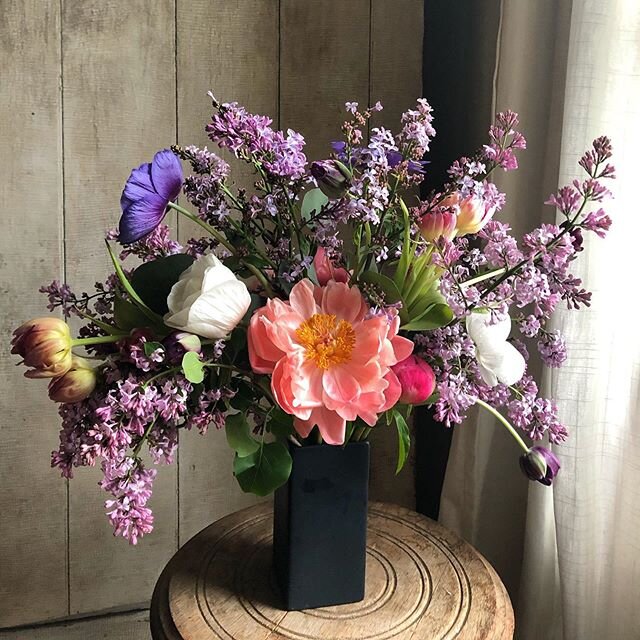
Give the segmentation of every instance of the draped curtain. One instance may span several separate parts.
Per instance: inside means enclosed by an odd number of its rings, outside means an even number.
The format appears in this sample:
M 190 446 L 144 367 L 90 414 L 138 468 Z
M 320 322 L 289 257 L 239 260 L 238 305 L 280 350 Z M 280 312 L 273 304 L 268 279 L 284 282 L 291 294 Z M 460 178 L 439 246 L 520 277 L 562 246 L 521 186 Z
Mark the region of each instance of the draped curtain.
M 504 216 L 519 235 L 544 221 L 553 221 L 554 210 L 542 204 L 549 194 L 581 174 L 576 161 L 594 138 L 605 133 L 612 138 L 618 178 L 612 185 L 616 198 L 605 207 L 615 223 L 605 241 L 590 234 L 574 270 L 593 293 L 592 308 L 575 312 L 557 311 L 553 324 L 566 335 L 569 357 L 563 369 L 541 372 L 541 392 L 558 400 L 562 417 L 570 432 L 570 440 L 557 450 L 564 466 L 552 489 L 524 481 L 517 467 L 518 448 L 490 416 L 475 413 L 455 432 L 441 500 L 440 520 L 475 544 L 495 565 L 507 585 L 516 609 L 517 637 L 521 640 L 633 640 L 640 637 L 640 397 L 639 393 L 640 335 L 636 327 L 638 315 L 636 157 L 640 142 L 640 3 L 636 0 L 542 0 L 535 2 L 504 0 L 500 3 L 481 3 L 497 18 L 477 25 L 495 45 L 490 101 L 495 111 L 510 108 L 521 114 L 521 129 L 528 138 L 528 149 L 522 153 L 519 171 L 497 176 L 496 183 L 509 196 Z M 472 64 L 464 74 L 475 77 Z

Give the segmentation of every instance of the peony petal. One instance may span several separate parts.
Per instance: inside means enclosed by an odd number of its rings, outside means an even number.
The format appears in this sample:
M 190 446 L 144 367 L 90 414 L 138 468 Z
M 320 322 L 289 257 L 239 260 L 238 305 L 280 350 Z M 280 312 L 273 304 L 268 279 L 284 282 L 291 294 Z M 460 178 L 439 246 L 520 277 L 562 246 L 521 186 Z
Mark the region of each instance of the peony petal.
M 396 360 L 396 362 L 400 362 L 404 360 L 409 357 L 412 353 L 414 348 L 414 343 L 410 340 L 401 336 L 395 336 L 391 341 L 391 342 Z
M 357 287 L 350 287 L 345 283 L 339 283 L 331 280 L 324 289 L 322 304 L 322 309 L 324 313 L 334 315 L 339 319 L 343 319 L 352 323 L 362 319 L 367 309 L 362 295 Z
M 402 392 L 402 387 L 398 378 L 394 372 L 390 370 L 386 375 L 384 379 L 388 382 L 388 385 L 384 392 L 385 403 L 378 409 L 378 413 L 381 413 L 393 407 L 398 401 Z
M 318 310 L 313 296 L 314 286 L 307 278 L 298 283 L 292 288 L 289 299 L 290 305 L 302 318 L 307 319 L 316 314 Z
M 322 383 L 326 401 L 327 397 L 344 404 L 356 401 L 360 393 L 360 386 L 355 378 L 352 376 L 347 367 L 343 366 L 335 366 L 325 370 L 322 379 Z
M 156 153 L 151 164 L 151 180 L 156 192 L 168 201 L 174 199 L 179 195 L 183 180 L 183 173 L 181 164 L 179 160 L 171 150 L 166 149 Z

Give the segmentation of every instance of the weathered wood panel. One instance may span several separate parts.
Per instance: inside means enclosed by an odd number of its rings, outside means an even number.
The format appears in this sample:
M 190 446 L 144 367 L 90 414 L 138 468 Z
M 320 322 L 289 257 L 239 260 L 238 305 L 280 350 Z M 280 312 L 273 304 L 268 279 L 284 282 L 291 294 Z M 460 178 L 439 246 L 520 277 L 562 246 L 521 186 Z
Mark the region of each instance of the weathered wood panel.
M 67 273 L 69 284 L 82 290 L 110 271 L 102 240 L 105 230 L 118 224 L 120 192 L 131 168 L 149 160 L 157 149 L 168 146 L 175 141 L 174 1 L 170 0 L 92 0 L 65 3 L 62 26 L 64 114 L 65 209 L 66 213 Z M 176 548 L 177 476 L 175 466 L 160 469 L 150 504 L 156 515 L 155 531 L 132 548 L 121 538 L 113 538 L 103 508 L 105 493 L 96 485 L 101 475 L 98 468 L 79 470 L 70 486 L 69 518 L 70 610 L 72 614 L 143 602 L 149 599 L 157 574 Z
M 203 127 L 211 117 L 212 109 L 207 93 L 210 89 L 221 102 L 237 101 L 252 111 L 268 115 L 277 121 L 278 95 L 278 3 L 271 0 L 199 0 L 187 3 L 178 2 L 177 17 L 178 69 L 178 137 L 181 144 L 210 145 Z M 233 454 L 228 447 L 224 433 L 212 431 L 203 437 L 196 432 L 181 433 L 179 457 L 180 503 L 179 523 L 181 544 L 217 518 L 255 502 L 255 496 L 243 494 L 232 475 Z M 240 186 L 251 188 L 251 173 L 246 166 L 227 154 L 221 154 L 231 163 L 233 180 Z M 193 227 L 179 222 L 181 240 L 190 238 Z
M 0 627 L 67 615 L 66 527 L 67 517 L 66 483 L 49 467 L 50 451 L 57 446 L 58 423 L 55 406 L 47 399 L 45 382 L 25 380 L 15 366 L 17 359 L 9 354 L 9 335 L 17 325 L 28 318 L 46 315 L 44 298 L 35 292 L 40 285 L 63 277 L 62 226 L 62 180 L 60 67 L 60 17 L 58 0 L 28 0 L 21 2 L 4 3 L 0 15 L 0 53 L 3 97 L 0 103 L 0 135 L 4 148 L 0 161 L 1 174 L 0 205 L 3 212 L 3 228 L 0 237 L 0 323 L 2 339 L 0 345 L 0 512 Z
M 422 60 L 423 0 L 397 0 L 390 2 L 383 0 L 372 0 L 370 78 L 370 100 L 372 104 L 379 100 L 385 109 L 372 117 L 371 126 L 383 126 L 394 132 L 399 131 L 401 114 L 415 105 L 416 101 L 422 94 Z M 389 428 L 380 426 L 372 433 L 370 490 L 372 499 L 396 503 L 411 508 L 415 508 L 415 488 L 414 475 L 415 445 L 411 450 L 405 467 L 400 474 L 395 475 L 397 459 L 397 433 L 393 426 Z
M 307 140 L 305 151 L 310 161 L 326 157 L 331 152 L 329 142 L 340 138 L 340 125 L 344 117 L 344 102 L 355 101 L 365 107 L 369 97 L 369 36 L 370 0 L 353 0 L 347 3 L 340 0 L 319 0 L 312 2 L 300 2 L 296 0 L 281 0 L 280 57 L 280 122 L 282 128 L 291 128 L 301 132 Z
M 174 142 L 208 144 L 203 128 L 210 114 L 209 89 L 221 100 L 237 100 L 253 111 L 269 114 L 280 127 L 298 129 L 308 138 L 307 153 L 312 160 L 329 154 L 328 142 L 338 136 L 344 101 L 357 100 L 362 106 L 380 99 L 386 108 L 373 122 L 395 128 L 399 114 L 419 96 L 422 5 L 418 0 L 317 1 L 274 0 L 133 0 L 38 2 L 9 3 L 0 20 L 3 79 L 7 97 L 0 106 L 0 133 L 11 153 L 4 155 L 2 197 L 6 218 L 1 248 L 3 312 L 1 320 L 5 334 L 26 317 L 44 314 L 45 300 L 32 293 L 41 283 L 64 277 L 77 290 L 88 289 L 110 269 L 101 241 L 104 231 L 117 223 L 119 193 L 131 167 L 148 160 L 155 151 Z M 58 419 L 39 382 L 27 384 L 4 356 L 0 398 L 2 412 L 0 484 L 10 489 L 2 497 L 3 518 L 0 527 L 0 627 L 146 602 L 156 577 L 175 548 L 212 521 L 256 500 L 241 493 L 231 475 L 231 454 L 222 433 L 182 433 L 178 466 L 160 470 L 151 504 L 156 514 L 156 530 L 135 548 L 112 536 L 103 512 L 98 469 L 80 470 L 68 488 L 48 466 L 49 453 L 57 443 Z M 413 499 L 411 471 L 394 480 L 395 433 L 374 434 L 372 495 L 410 505 Z M 239 186 L 251 186 L 248 168 L 232 163 Z M 180 225 L 181 240 L 189 236 L 187 225 Z

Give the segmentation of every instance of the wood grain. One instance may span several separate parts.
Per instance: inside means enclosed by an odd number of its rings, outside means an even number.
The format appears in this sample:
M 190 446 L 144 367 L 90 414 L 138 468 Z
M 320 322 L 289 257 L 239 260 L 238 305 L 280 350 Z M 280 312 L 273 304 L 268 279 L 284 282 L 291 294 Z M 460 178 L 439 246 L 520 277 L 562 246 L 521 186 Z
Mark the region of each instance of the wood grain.
M 401 113 L 413 107 L 422 92 L 422 62 L 423 0 L 397 0 L 393 2 L 382 0 L 372 0 L 370 95 L 372 104 L 379 100 L 385 109 L 372 117 L 371 126 L 383 126 L 395 133 L 399 130 Z M 415 508 L 414 446 L 415 438 L 412 433 L 413 445 L 405 467 L 399 475 L 395 474 L 397 459 L 397 434 L 394 427 L 379 426 L 372 433 L 370 490 L 372 499 L 397 503 L 410 508 Z M 421 425 L 411 424 L 412 432 Z
M 369 32 L 370 0 L 317 0 L 313 2 L 301 2 L 297 0 L 281 0 L 280 119 L 282 128 L 291 128 L 301 132 L 307 140 L 305 151 L 310 161 L 327 157 L 331 151 L 328 143 L 340 137 L 340 125 L 344 118 L 344 102 L 355 101 L 366 107 L 369 95 Z
M 119 196 L 131 168 L 151 159 L 154 152 L 175 142 L 174 0 L 91 0 L 65 3 L 62 27 L 64 114 L 64 138 L 67 276 L 74 289 L 85 290 L 110 271 L 103 240 L 105 230 L 116 225 L 119 215 Z M 101 475 L 99 468 L 81 469 L 70 484 L 69 539 L 70 573 L 70 609 L 72 614 L 100 610 L 147 601 L 161 566 L 177 547 L 177 475 L 175 466 L 160 468 L 150 505 L 155 514 L 155 530 L 133 547 L 120 538 L 114 539 L 103 508 L 105 493 L 96 485 Z
M 151 627 L 154 640 L 213 640 L 217 638 L 268 640 L 330 639 L 335 640 L 408 640 L 422 638 L 432 640 L 508 640 L 513 638 L 514 624 L 512 608 L 503 586 L 493 569 L 472 547 L 433 521 L 400 506 L 372 503 L 369 512 L 367 555 L 367 579 L 365 597 L 360 603 L 309 610 L 288 612 L 279 609 L 279 597 L 271 571 L 272 511 L 268 505 L 259 505 L 234 514 L 208 527 L 181 549 L 164 571 L 154 593 L 151 611 Z
M 66 528 L 67 517 L 66 484 L 49 465 L 51 449 L 57 448 L 58 421 L 55 406 L 47 399 L 45 382 L 26 380 L 15 366 L 20 359 L 10 355 L 9 337 L 12 330 L 29 318 L 47 315 L 45 298 L 35 292 L 40 285 L 63 277 L 62 226 L 62 147 L 60 77 L 60 18 L 58 1 L 28 0 L 4 4 L 0 16 L 0 51 L 3 97 L 0 103 L 0 136 L 5 148 L 0 157 L 1 174 L 0 201 L 3 214 L 3 228 L 0 237 L 0 331 L 0 488 L 0 627 L 67 615 Z
M 251 111 L 267 115 L 277 120 L 278 88 L 278 20 L 277 3 L 270 0 L 198 0 L 186 3 L 179 2 L 177 7 L 178 79 L 178 137 L 181 144 L 210 145 L 203 128 L 211 117 L 212 107 L 207 93 L 210 89 L 221 102 L 237 101 Z M 242 493 L 232 475 L 233 455 L 222 432 L 211 431 L 204 437 L 195 432 L 183 432 L 180 437 L 179 463 L 180 471 L 180 543 L 184 542 L 209 523 L 235 510 L 256 502 L 255 496 Z M 226 153 L 220 153 L 232 165 L 232 177 L 238 187 L 251 188 L 252 175 L 247 166 Z M 194 229 L 180 221 L 180 237 L 184 241 L 190 237 Z

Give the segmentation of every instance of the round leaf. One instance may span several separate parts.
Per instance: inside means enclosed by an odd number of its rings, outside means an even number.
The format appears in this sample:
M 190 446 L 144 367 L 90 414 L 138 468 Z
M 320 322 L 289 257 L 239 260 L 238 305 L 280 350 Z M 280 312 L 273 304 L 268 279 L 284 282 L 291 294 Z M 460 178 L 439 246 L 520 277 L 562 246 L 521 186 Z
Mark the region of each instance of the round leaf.
M 236 456 L 234 460 L 234 474 L 242 490 L 246 493 L 252 493 L 262 497 L 271 493 L 287 481 L 291 472 L 292 460 L 287 447 L 279 442 L 265 443 L 255 452 L 248 456 L 242 457 Z

